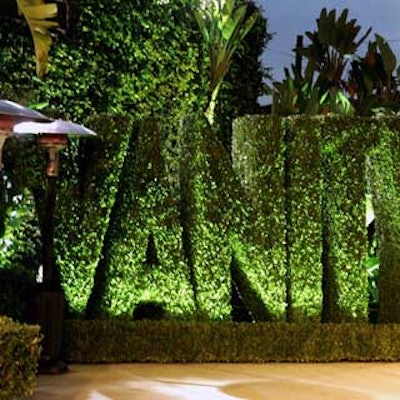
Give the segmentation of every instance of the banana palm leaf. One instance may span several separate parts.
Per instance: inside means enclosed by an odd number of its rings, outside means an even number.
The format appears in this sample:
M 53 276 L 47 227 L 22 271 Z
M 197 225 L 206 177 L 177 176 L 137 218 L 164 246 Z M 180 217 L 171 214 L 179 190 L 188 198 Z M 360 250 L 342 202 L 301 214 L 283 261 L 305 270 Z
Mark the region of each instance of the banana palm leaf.
M 204 9 L 195 10 L 194 15 L 204 39 L 205 43 L 209 46 L 210 62 L 210 80 L 209 103 L 206 114 L 212 125 L 214 109 L 219 89 L 229 69 L 233 55 L 245 37 L 254 25 L 260 13 L 256 12 L 247 17 L 247 5 L 240 0 L 218 0 L 216 1 L 208 2 Z
M 43 77 L 48 68 L 48 53 L 52 42 L 49 30 L 50 28 L 54 28 L 59 26 L 56 21 L 52 21 L 49 19 L 56 18 L 58 10 L 57 4 L 53 3 L 46 4 L 43 0 L 16 0 L 19 10 L 23 15 L 28 24 L 33 39 L 36 61 L 36 72 L 39 77 Z

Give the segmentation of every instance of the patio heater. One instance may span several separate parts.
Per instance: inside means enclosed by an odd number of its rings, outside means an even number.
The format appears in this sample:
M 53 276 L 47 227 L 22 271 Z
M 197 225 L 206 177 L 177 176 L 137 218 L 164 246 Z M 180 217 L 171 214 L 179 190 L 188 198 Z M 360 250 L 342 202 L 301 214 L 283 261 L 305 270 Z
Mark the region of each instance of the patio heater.
M 48 150 L 49 160 L 46 171 L 47 185 L 42 231 L 43 237 L 42 255 L 43 259 L 43 284 L 40 291 L 31 304 L 31 322 L 41 325 L 44 335 L 42 357 L 39 367 L 41 372 L 54 373 L 67 371 L 65 364 L 59 361 L 61 354 L 62 327 L 64 315 L 64 297 L 61 287 L 60 278 L 55 264 L 53 247 L 54 237 L 54 210 L 56 197 L 55 186 L 58 174 L 59 158 L 59 152 L 68 146 L 70 136 L 74 137 L 93 136 L 94 132 L 80 125 L 62 120 L 54 120 L 36 111 L 9 100 L 0 99 L 0 184 L 4 184 L 2 155 L 4 144 L 7 138 L 14 135 L 24 135 L 37 134 L 39 146 Z
M 38 145 L 48 151 L 49 159 L 46 171 L 47 183 L 44 212 L 42 224 L 43 238 L 42 256 L 43 266 L 43 283 L 33 306 L 32 315 L 35 322 L 40 324 L 44 335 L 42 355 L 39 367 L 39 372 L 46 373 L 59 373 L 68 371 L 66 365 L 61 360 L 62 328 L 65 308 L 64 299 L 59 272 L 56 266 L 54 254 L 54 214 L 56 198 L 56 183 L 59 167 L 59 152 L 67 147 L 69 142 L 69 137 L 79 138 L 86 136 L 96 136 L 94 132 L 81 125 L 62 120 L 55 120 L 48 122 L 22 122 L 14 126 L 13 130 L 15 134 L 38 134 Z
M 0 99 L 0 168 L 3 172 L 3 167 L 2 156 L 4 144 L 7 138 L 13 135 L 13 129 L 16 124 L 23 122 L 49 122 L 53 120 L 50 118 L 36 111 L 29 108 L 23 106 L 19 104 L 8 100 Z

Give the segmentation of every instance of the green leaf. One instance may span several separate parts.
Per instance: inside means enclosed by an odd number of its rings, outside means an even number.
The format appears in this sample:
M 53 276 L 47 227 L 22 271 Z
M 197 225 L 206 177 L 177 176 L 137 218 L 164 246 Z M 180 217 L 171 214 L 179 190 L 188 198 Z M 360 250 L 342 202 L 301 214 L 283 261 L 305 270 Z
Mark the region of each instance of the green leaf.
M 34 44 L 36 59 L 36 72 L 39 77 L 43 77 L 43 76 L 47 70 L 48 62 L 48 54 L 52 41 L 48 29 L 58 27 L 58 23 L 54 21 L 49 21 L 49 19 L 57 17 L 57 3 L 51 3 L 47 4 L 42 0 L 16 0 L 20 11 L 24 16 L 30 29 Z
M 397 61 L 396 57 L 392 50 L 385 39 L 381 36 L 377 34 L 375 34 L 376 40 L 378 44 L 380 52 L 381 53 L 385 68 L 385 70 L 389 78 L 393 75 L 392 74 L 396 67 Z

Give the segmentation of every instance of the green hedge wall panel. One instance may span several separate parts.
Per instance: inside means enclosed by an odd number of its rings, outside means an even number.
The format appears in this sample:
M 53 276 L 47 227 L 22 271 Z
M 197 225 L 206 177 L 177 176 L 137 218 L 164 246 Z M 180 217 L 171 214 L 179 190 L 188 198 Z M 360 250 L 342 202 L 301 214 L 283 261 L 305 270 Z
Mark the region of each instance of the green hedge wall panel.
M 326 232 L 327 236 L 326 274 L 335 281 L 326 282 L 325 290 L 333 289 L 335 293 L 325 293 L 324 304 L 324 319 L 332 322 L 352 320 L 365 320 L 367 316 L 368 302 L 367 274 L 366 270 L 367 240 L 367 232 L 365 224 L 366 212 L 365 196 L 366 192 L 365 156 L 368 148 L 374 140 L 374 131 L 379 128 L 368 119 L 349 119 L 332 117 L 323 119 L 322 125 L 324 182 L 325 196 L 324 200 Z
M 111 211 L 115 201 L 120 175 L 127 149 L 129 140 L 132 134 L 132 122 L 126 117 L 111 117 L 104 115 L 98 115 L 88 120 L 87 125 L 97 133 L 98 137 L 82 139 L 80 143 L 75 143 L 61 157 L 60 175 L 55 214 L 55 248 L 57 265 L 60 269 L 62 285 L 71 311 L 80 313 L 84 311 L 93 286 L 93 280 L 97 264 L 101 255 L 104 237 L 109 223 Z
M 400 251 L 400 177 L 398 165 L 400 161 L 400 142 L 399 138 L 400 124 L 396 121 L 389 120 L 381 121 L 379 122 L 380 130 L 380 143 L 369 152 L 370 160 L 369 177 L 371 182 L 373 203 L 379 240 L 379 259 L 380 263 L 379 278 L 379 322 L 400 322 L 400 312 L 399 308 L 400 296 Z
M 256 244 L 257 239 L 248 235 L 244 238 L 235 235 L 231 238 L 231 242 L 234 253 L 235 259 L 241 272 L 244 274 L 249 284 L 249 293 L 241 292 L 246 308 L 255 321 L 281 321 L 285 319 L 286 311 L 286 280 L 285 271 L 282 267 L 282 263 L 285 258 L 286 254 L 283 250 L 281 244 L 274 245 L 269 249 L 265 249 L 265 245 Z M 255 295 L 263 303 L 261 308 L 259 302 L 254 300 Z
M 252 310 L 252 304 L 248 303 L 247 307 L 260 319 L 281 320 L 285 318 L 287 297 L 286 284 L 285 210 L 284 161 L 284 138 L 280 120 L 262 116 L 247 116 L 236 119 L 233 126 L 232 155 L 233 167 L 244 193 L 242 200 L 243 208 L 242 223 L 235 227 L 232 240 L 234 253 L 240 269 L 246 276 L 252 288 L 263 302 L 265 307 L 265 312 Z
M 182 226 L 184 230 L 186 255 L 192 274 L 193 283 L 198 317 L 208 319 L 229 319 L 231 314 L 231 289 L 230 274 L 231 252 L 229 244 L 229 228 L 234 218 L 232 214 L 232 199 L 229 188 L 233 174 L 229 175 L 226 153 L 208 124 L 203 114 L 194 114 L 187 117 L 181 128 L 181 143 L 180 171 Z
M 319 118 L 288 118 L 283 121 L 286 134 L 286 140 L 288 148 L 286 153 L 287 181 L 287 197 L 286 201 L 287 225 L 287 241 L 288 273 L 290 281 L 290 300 L 291 320 L 298 321 L 309 319 L 319 320 L 322 312 L 322 277 L 323 269 L 321 261 L 322 249 L 322 231 L 321 214 L 322 192 L 321 151 L 320 129 L 321 123 Z
M 164 145 L 166 141 L 161 135 L 159 122 L 153 120 L 141 122 L 137 140 L 131 143 L 129 154 L 125 162 L 114 218 L 109 229 L 108 236 L 110 240 L 103 252 L 104 259 L 100 267 L 105 269 L 106 282 L 102 300 L 103 311 L 112 316 L 132 316 L 133 309 L 140 303 L 150 301 L 163 303 L 168 314 L 177 317 L 192 315 L 194 311 L 194 298 L 187 265 L 185 262 L 182 244 L 182 233 L 179 217 L 179 199 L 175 196 L 165 172 L 169 160 L 167 156 L 168 152 Z M 154 248 L 150 251 L 151 238 L 153 238 Z

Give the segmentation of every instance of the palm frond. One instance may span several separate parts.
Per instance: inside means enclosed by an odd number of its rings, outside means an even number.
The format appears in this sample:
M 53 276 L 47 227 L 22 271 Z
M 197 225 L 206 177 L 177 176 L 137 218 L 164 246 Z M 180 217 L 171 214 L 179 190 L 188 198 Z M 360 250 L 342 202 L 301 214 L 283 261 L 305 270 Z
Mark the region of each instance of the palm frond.
M 36 61 L 36 72 L 39 77 L 43 77 L 48 68 L 48 54 L 52 41 L 49 30 L 50 28 L 54 28 L 59 26 L 56 21 L 52 21 L 49 19 L 56 18 L 58 10 L 57 4 L 53 3 L 46 4 L 43 0 L 16 0 L 19 10 L 23 15 L 29 27 L 33 39 Z

